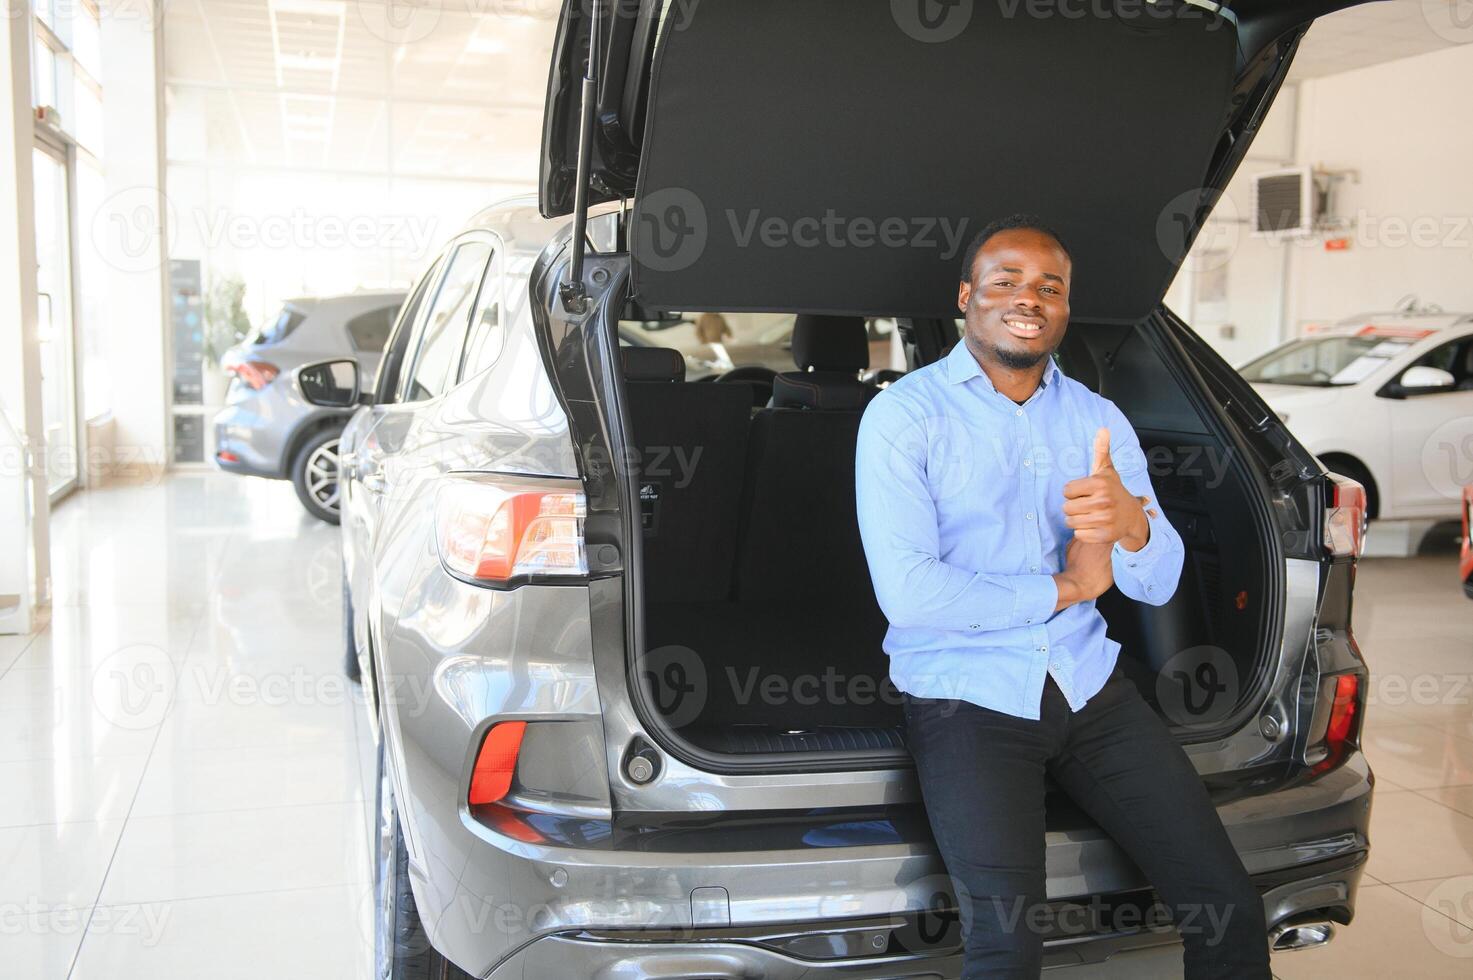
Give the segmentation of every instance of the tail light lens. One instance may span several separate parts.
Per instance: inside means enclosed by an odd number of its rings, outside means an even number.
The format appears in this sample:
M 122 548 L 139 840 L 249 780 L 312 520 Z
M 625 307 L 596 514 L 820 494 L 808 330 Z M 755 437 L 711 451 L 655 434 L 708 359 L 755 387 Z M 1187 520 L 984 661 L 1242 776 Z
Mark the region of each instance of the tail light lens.
M 1331 557 L 1360 557 L 1364 548 L 1367 523 L 1367 499 L 1364 487 L 1356 481 L 1331 473 L 1330 500 L 1326 513 L 1323 533 L 1324 547 Z
M 471 805 L 495 803 L 505 797 L 510 787 L 526 725 L 526 721 L 511 721 L 494 724 L 486 733 L 477 756 L 468 793 L 468 801 Z
M 577 481 L 554 481 L 505 478 L 494 480 L 461 481 L 444 486 L 437 501 L 436 533 L 441 563 L 453 576 L 476 584 L 507 586 L 533 580 L 563 580 L 585 578 L 588 572 L 583 530 L 585 499 Z
M 1323 742 L 1325 754 L 1312 768 L 1317 773 L 1333 768 L 1343 760 L 1350 746 L 1360 712 L 1360 674 L 1348 673 L 1325 679 L 1325 694 L 1332 698 Z
M 259 391 L 274 380 L 279 372 L 278 366 L 262 361 L 245 361 L 227 364 L 226 371 L 238 378 L 247 386 L 253 390 Z

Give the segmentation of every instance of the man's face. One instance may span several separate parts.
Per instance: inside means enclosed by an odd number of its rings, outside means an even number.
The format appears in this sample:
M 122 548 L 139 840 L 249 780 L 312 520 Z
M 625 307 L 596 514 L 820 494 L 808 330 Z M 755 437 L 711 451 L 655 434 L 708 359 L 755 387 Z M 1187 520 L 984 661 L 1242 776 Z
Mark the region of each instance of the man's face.
M 1032 229 L 1011 229 L 994 234 L 977 253 L 971 272 L 971 281 L 960 284 L 959 305 L 965 314 L 968 346 L 980 356 L 991 358 L 1011 369 L 1030 369 L 1054 352 L 1062 340 L 1068 323 L 1071 262 L 1051 235 Z

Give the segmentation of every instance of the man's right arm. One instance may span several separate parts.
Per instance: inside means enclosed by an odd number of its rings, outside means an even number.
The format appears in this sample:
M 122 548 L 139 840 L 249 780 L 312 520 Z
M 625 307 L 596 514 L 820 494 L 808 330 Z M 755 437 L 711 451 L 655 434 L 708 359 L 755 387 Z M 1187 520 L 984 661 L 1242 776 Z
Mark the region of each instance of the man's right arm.
M 905 400 L 892 393 L 874 400 L 861 421 L 856 458 L 856 491 L 860 532 L 878 601 L 891 625 L 979 632 L 1041 624 L 1061 606 L 1060 586 L 1050 574 L 1016 575 L 978 573 L 941 560 L 937 515 L 926 471 L 926 422 Z

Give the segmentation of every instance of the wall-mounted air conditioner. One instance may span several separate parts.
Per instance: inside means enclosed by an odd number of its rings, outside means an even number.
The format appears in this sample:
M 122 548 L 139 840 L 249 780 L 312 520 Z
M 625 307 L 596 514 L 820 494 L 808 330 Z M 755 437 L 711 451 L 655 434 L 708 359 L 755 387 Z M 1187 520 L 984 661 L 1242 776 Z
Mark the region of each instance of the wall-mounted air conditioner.
M 1254 177 L 1252 185 L 1252 231 L 1255 236 L 1294 237 L 1312 234 L 1320 225 L 1327 209 L 1328 181 L 1322 190 L 1313 170 L 1307 167 L 1297 167 L 1260 173 Z

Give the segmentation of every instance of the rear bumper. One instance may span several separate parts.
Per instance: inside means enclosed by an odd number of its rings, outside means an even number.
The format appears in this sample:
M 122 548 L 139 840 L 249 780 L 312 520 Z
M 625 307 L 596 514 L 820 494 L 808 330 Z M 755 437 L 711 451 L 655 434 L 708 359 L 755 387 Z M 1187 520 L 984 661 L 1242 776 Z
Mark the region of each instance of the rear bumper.
M 832 837 L 821 846 L 748 851 L 733 848 L 741 836 L 704 830 L 610 847 L 622 834 L 591 834 L 602 846 L 553 844 L 548 834 L 523 833 L 509 820 L 495 830 L 470 817 L 463 825 L 483 841 L 470 865 L 484 870 L 480 888 L 469 888 L 478 876 L 460 873 L 455 881 L 434 882 L 420 907 L 448 910 L 427 926 L 444 955 L 477 976 L 691 977 L 808 976 L 882 977 L 957 976 L 955 953 L 933 948 L 921 955 L 875 955 L 812 959 L 729 934 L 805 936 L 806 949 L 819 936 L 854 925 L 929 914 L 950 902 L 950 883 L 932 844 L 901 831 L 892 841 L 835 846 Z M 1219 813 L 1248 870 L 1261 885 L 1269 927 L 1295 916 L 1349 921 L 1366 853 L 1372 778 L 1363 756 L 1357 751 L 1340 767 L 1309 782 L 1218 803 Z M 1096 828 L 1082 826 L 1048 832 L 1048 894 L 1054 902 L 1081 896 L 1119 896 L 1148 887 L 1120 848 Z M 1177 941 L 1170 931 L 1075 935 L 1050 943 L 1049 961 L 1062 965 L 1098 962 L 1125 950 Z M 505 904 L 509 895 L 520 908 L 537 910 L 516 920 L 526 929 L 491 927 L 484 917 L 456 913 Z M 550 824 L 535 817 L 526 830 Z
M 960 976 L 962 962 L 953 935 L 946 948 L 925 953 L 895 952 L 905 936 L 921 932 L 913 918 L 893 917 L 883 920 L 816 923 L 800 956 L 785 948 L 802 927 L 780 930 L 688 930 L 675 941 L 634 931 L 619 933 L 572 932 L 544 937 L 525 945 L 489 975 L 490 979 L 554 976 L 577 976 L 603 980 L 635 976 L 657 980 L 681 980 L 692 977 L 732 980 L 757 976 L 777 980 L 824 977 L 865 978 L 943 978 Z M 1270 927 L 1292 917 L 1310 916 L 1349 922 L 1366 856 L 1365 851 L 1270 875 L 1255 876 L 1263 897 Z M 1079 968 L 1081 974 L 1110 960 L 1142 950 L 1177 944 L 1178 938 L 1169 927 L 1089 934 L 1050 940 L 1045 942 L 1044 970 Z M 875 955 L 812 956 L 826 947 L 832 950 L 876 949 Z
M 274 410 L 276 406 L 262 394 L 258 396 L 224 408 L 214 418 L 216 454 L 214 461 L 222 470 L 239 474 L 278 479 L 286 477 L 286 444 L 295 419 L 285 426 Z

